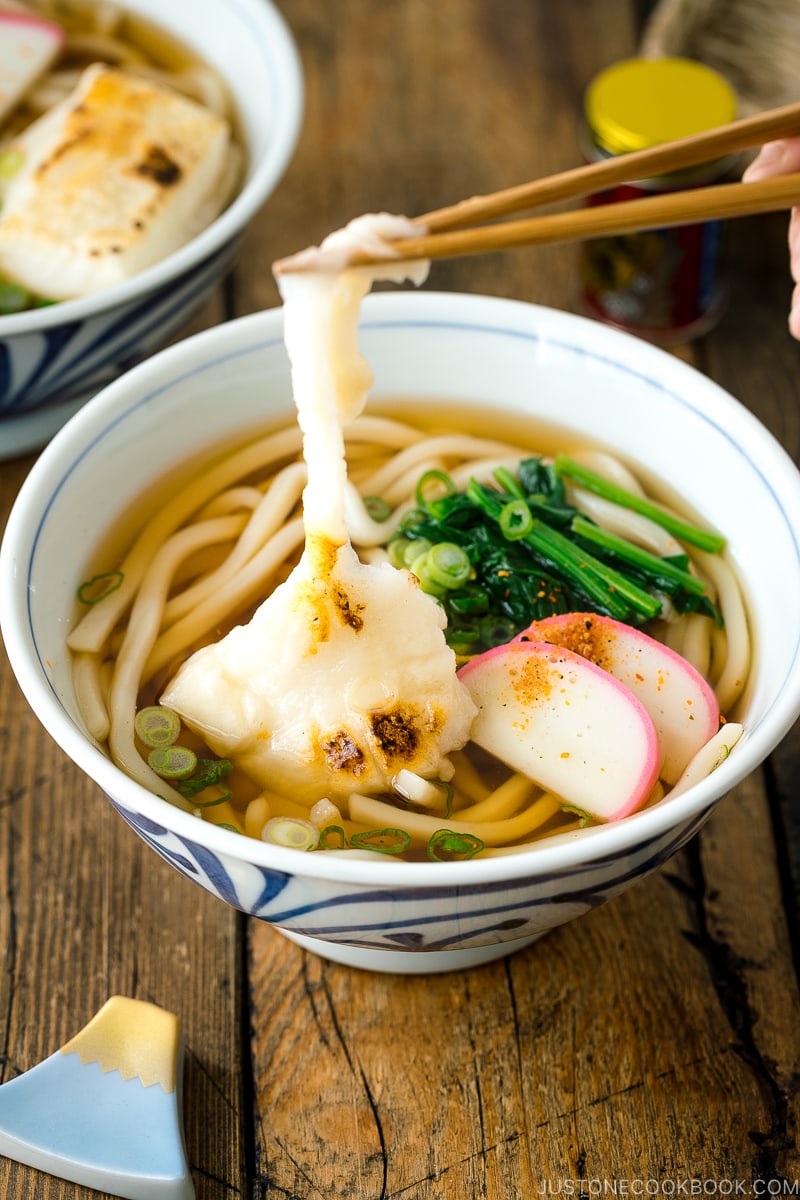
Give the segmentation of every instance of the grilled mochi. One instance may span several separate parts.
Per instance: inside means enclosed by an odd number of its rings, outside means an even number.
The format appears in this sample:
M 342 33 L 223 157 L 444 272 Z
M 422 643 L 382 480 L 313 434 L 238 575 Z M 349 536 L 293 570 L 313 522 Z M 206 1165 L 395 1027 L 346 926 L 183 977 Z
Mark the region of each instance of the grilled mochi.
M 302 500 L 306 549 L 290 576 L 266 598 L 246 625 L 237 626 L 219 641 L 198 650 L 183 664 L 160 698 L 219 755 L 229 758 L 263 786 L 306 803 L 324 796 L 345 802 L 351 794 L 391 790 L 392 780 L 402 769 L 429 778 L 449 779 L 454 771 L 447 755 L 465 744 L 476 709 L 468 690 L 457 677 L 455 656 L 445 639 L 443 610 L 408 571 L 360 561 L 350 541 L 345 519 L 346 461 L 343 429 L 362 409 L 373 378 L 357 347 L 359 306 L 373 279 L 423 278 L 424 265 L 387 262 L 371 270 L 341 270 L 337 264 L 364 240 L 408 236 L 410 222 L 382 214 L 361 218 L 306 259 L 313 268 L 282 277 L 285 334 L 308 477 Z
M 212 221 L 230 197 L 234 155 L 229 122 L 168 88 L 98 64 L 88 67 L 70 96 L 28 127 L 12 144 L 22 155 L 22 165 L 7 184 L 0 219 L 0 272 L 35 293 L 57 301 L 91 294 L 120 283 L 172 253 Z

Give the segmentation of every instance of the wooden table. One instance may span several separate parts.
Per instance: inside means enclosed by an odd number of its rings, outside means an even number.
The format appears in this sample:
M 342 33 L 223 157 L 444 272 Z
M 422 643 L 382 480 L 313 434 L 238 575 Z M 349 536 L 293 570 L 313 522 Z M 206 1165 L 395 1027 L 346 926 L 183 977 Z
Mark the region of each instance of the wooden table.
M 178 1014 L 188 1039 L 184 1123 L 198 1198 L 388 1200 L 524 1200 L 537 1195 L 798 1194 L 800 887 L 800 734 L 794 730 L 766 765 L 732 794 L 698 837 L 657 876 L 508 960 L 469 972 L 427 978 L 374 976 L 324 962 L 213 899 L 160 861 L 128 828 L 37 726 L 4 660 L 0 665 L 0 1048 L 3 1083 L 55 1052 L 114 993 L 150 1000 Z M 198 328 L 277 303 L 269 263 L 367 210 L 415 212 L 574 165 L 581 93 L 594 72 L 634 50 L 638 33 L 634 4 L 616 0 L 281 0 L 307 72 L 307 113 L 298 152 L 283 183 L 251 227 L 236 273 L 194 323 Z M 790 288 L 784 217 L 740 221 L 730 228 L 731 304 L 722 324 L 683 355 L 737 395 L 800 459 L 800 348 L 785 332 Z M 505 295 L 570 309 L 576 271 L 572 247 L 523 250 L 437 265 L 427 287 Z M 89 1192 L 1 1160 L 0 1193 L 6 1197 L 86 1197 Z M 34 457 L 0 465 L 0 510 L 3 520 Z

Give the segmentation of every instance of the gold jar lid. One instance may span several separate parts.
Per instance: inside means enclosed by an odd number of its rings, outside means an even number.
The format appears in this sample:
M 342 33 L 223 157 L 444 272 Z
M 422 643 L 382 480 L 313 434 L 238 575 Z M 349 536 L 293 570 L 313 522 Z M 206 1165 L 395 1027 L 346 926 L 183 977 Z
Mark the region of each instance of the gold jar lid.
M 588 87 L 585 98 L 585 114 L 594 138 L 601 148 L 613 155 L 631 152 L 704 131 L 736 119 L 737 101 L 735 91 L 722 76 L 709 67 L 693 60 L 675 57 L 655 59 L 631 58 L 614 64 L 597 75 Z

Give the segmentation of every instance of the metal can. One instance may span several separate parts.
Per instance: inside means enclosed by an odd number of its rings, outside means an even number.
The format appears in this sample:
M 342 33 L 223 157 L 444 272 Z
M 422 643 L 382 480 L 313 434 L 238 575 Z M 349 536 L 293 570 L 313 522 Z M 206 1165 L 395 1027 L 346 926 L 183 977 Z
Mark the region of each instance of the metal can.
M 719 221 L 585 241 L 580 252 L 579 307 L 584 313 L 664 345 L 687 341 L 709 330 L 724 308 L 724 289 L 719 276 Z M 734 90 L 718 72 L 694 60 L 671 57 L 655 59 L 633 58 L 616 63 L 597 75 L 585 92 L 584 157 L 590 162 L 643 149 L 716 127 L 736 118 L 737 100 Z M 602 204 L 709 184 L 729 173 L 733 161 L 728 158 L 667 176 L 631 182 L 588 197 L 588 204 Z

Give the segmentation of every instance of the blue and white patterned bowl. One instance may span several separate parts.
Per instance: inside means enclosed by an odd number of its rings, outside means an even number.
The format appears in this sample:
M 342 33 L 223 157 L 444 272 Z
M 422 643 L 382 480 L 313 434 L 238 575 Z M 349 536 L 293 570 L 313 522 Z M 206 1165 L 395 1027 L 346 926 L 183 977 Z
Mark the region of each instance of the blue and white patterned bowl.
M 284 20 L 268 0 L 144 0 L 125 0 L 126 7 L 175 35 L 217 69 L 225 80 L 240 118 L 247 157 L 246 182 L 228 209 L 186 246 L 124 284 L 92 296 L 0 318 L 0 461 L 43 445 L 66 420 L 104 385 L 177 335 L 230 266 L 245 228 L 281 179 L 293 151 L 300 128 L 303 105 L 303 80 L 295 44 Z
M 449 970 L 501 957 L 612 897 L 666 861 L 702 824 L 727 791 L 756 767 L 783 737 L 800 712 L 800 545 L 800 476 L 780 445 L 738 402 L 691 368 L 645 342 L 577 317 L 519 303 L 476 296 L 402 292 L 372 295 L 364 306 L 360 343 L 375 373 L 374 396 L 429 399 L 439 405 L 489 403 L 501 414 L 529 413 L 611 446 L 670 484 L 712 525 L 724 531 L 745 586 L 757 656 L 742 715 L 747 731 L 728 761 L 687 793 L 617 823 L 552 839 L 525 853 L 463 863 L 379 863 L 331 854 L 306 854 L 248 839 L 177 810 L 127 779 L 86 735 L 76 706 L 63 639 L 74 595 L 93 549 L 143 491 L 172 468 L 177 445 L 188 456 L 261 420 L 294 415 L 279 310 L 253 315 L 187 339 L 133 369 L 74 417 L 46 448 L 20 492 L 0 553 L 0 620 L 11 664 L 34 711 L 58 744 L 100 786 L 125 820 L 170 864 L 224 901 L 271 924 L 324 956 L 369 969 L 416 972 Z

